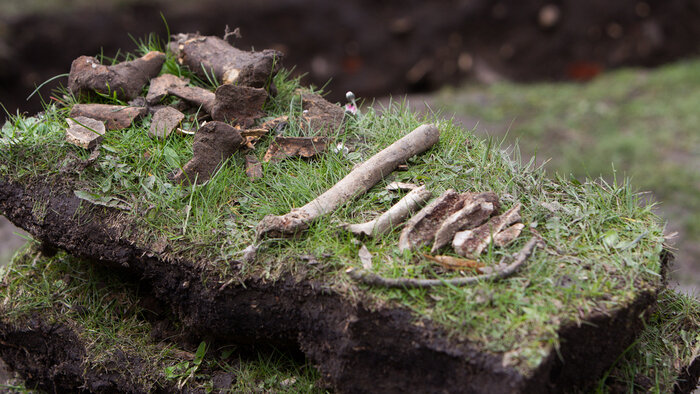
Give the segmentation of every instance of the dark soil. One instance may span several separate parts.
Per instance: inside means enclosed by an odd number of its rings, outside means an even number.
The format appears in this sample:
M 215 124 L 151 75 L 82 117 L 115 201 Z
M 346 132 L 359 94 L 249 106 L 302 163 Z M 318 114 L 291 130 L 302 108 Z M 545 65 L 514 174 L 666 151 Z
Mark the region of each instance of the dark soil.
M 168 34 L 159 14 L 162 10 L 172 32 L 199 32 L 203 34 L 223 36 L 225 26 L 240 27 L 242 39 L 230 38 L 238 48 L 275 48 L 285 53 L 286 65 L 297 65 L 296 74 L 307 74 L 305 84 L 328 85 L 331 101 L 342 101 L 346 90 L 353 90 L 360 98 L 428 91 L 469 78 L 489 81 L 502 77 L 523 81 L 575 79 L 585 80 L 606 69 L 624 66 L 655 66 L 699 53 L 697 38 L 700 34 L 700 0 L 594 0 L 583 2 L 576 0 L 535 1 L 503 0 L 445 0 L 441 1 L 395 0 L 380 2 L 367 0 L 335 2 L 319 0 L 232 1 L 210 0 L 174 4 L 153 1 L 101 8 L 53 10 L 45 14 L 24 16 L 0 22 L 5 24 L 0 33 L 0 100 L 12 114 L 18 109 L 31 113 L 40 110 L 40 101 L 35 97 L 29 102 L 23 101 L 36 85 L 56 75 L 68 72 L 71 62 L 79 56 L 101 53 L 112 57 L 119 51 L 132 51 L 135 46 L 128 35 L 140 38 L 153 31 L 163 38 Z M 47 101 L 52 83 L 40 92 Z
M 415 324 L 415 316 L 406 309 L 387 306 L 369 309 L 361 301 L 353 302 L 320 283 L 288 277 L 271 283 L 251 276 L 241 283 L 216 276 L 208 271 L 206 262 L 161 257 L 153 248 L 137 246 L 127 234 L 136 229 L 115 211 L 81 204 L 69 186 L 50 178 L 23 184 L 0 181 L 0 211 L 50 247 L 59 247 L 76 256 L 90 259 L 99 264 L 120 266 L 151 289 L 156 299 L 171 308 L 173 314 L 191 335 L 212 338 L 231 343 L 264 343 L 300 349 L 318 366 L 324 377 L 341 392 L 570 392 L 573 387 L 584 388 L 595 380 L 633 340 L 643 325 L 638 317 L 654 303 L 656 294 L 644 292 L 630 305 L 605 315 L 585 316 L 593 325 L 568 325 L 558 333 L 563 340 L 559 354 L 553 351 L 531 376 L 524 376 L 512 368 L 503 366 L 502 355 L 483 352 L 470 343 L 449 338 L 428 320 Z M 27 356 L 4 348 L 3 358 L 12 367 L 19 370 Z M 47 204 L 46 215 L 37 219 L 31 212 L 37 200 Z M 62 384 L 63 380 L 41 373 L 47 384 Z M 66 379 L 67 390 L 75 389 L 74 380 Z
M 123 365 L 127 363 L 132 366 L 150 367 L 144 362 L 122 352 L 115 352 L 115 357 L 104 370 L 97 370 L 85 366 L 87 349 L 76 332 L 80 328 L 56 323 L 50 323 L 41 316 L 36 316 L 20 325 L 12 325 L 0 319 L 0 357 L 23 376 L 27 387 L 33 387 L 50 393 L 71 392 L 113 393 L 120 392 L 147 392 L 147 388 L 132 378 L 138 372 L 124 370 Z M 163 388 L 162 392 L 172 392 L 175 387 Z

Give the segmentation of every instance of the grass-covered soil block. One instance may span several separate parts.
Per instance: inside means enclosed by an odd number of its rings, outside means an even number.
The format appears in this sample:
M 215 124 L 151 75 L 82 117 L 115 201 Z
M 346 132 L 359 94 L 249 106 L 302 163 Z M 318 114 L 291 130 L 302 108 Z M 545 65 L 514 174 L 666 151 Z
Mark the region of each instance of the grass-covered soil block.
M 189 341 L 187 333 L 178 329 L 150 299 L 149 289 L 134 283 L 122 272 L 71 257 L 62 252 L 47 258 L 34 245 L 18 254 L 10 265 L 3 270 L 0 282 L 1 317 L 0 322 L 0 356 L 21 372 L 26 381 L 15 379 L 6 384 L 0 383 L 0 389 L 13 393 L 25 393 L 37 388 L 49 392 L 73 391 L 78 387 L 95 392 L 123 391 L 142 392 L 172 392 L 179 388 L 193 392 L 325 392 L 320 375 L 304 361 L 270 349 L 255 351 L 225 343 L 209 343 L 207 337 Z M 700 374 L 700 336 L 694 328 L 700 323 L 700 305 L 697 300 L 663 290 L 641 334 L 620 356 L 590 391 L 598 393 L 639 392 L 665 393 L 693 391 Z
M 590 387 L 636 339 L 663 283 L 664 263 L 662 228 L 651 207 L 643 205 L 628 182 L 584 181 L 545 177 L 544 170 L 520 161 L 516 152 L 441 119 L 419 119 L 404 107 L 393 105 L 380 113 L 371 110 L 345 117 L 341 128 L 315 121 L 314 108 L 304 108 L 304 90 L 282 70 L 266 88 L 272 92 L 254 126 L 286 115 L 285 128 L 276 128 L 237 151 L 202 183 L 197 176 L 176 183 L 171 176 L 192 163 L 193 147 L 202 136 L 174 133 L 163 139 L 149 136 L 150 114 L 126 128 L 104 132 L 98 148 L 91 152 L 65 142 L 66 118 L 78 100 L 69 94 L 55 98 L 42 114 L 32 117 L 16 116 L 2 128 L 0 143 L 0 211 L 43 243 L 45 251 L 57 248 L 100 265 L 121 267 L 152 292 L 189 334 L 232 343 L 262 343 L 299 348 L 318 368 L 324 379 L 340 391 L 378 391 L 561 392 Z M 447 270 L 427 257 L 431 246 L 399 251 L 399 228 L 379 237 L 359 240 L 341 225 L 365 222 L 386 211 L 406 193 L 384 189 L 393 181 L 423 185 L 437 196 L 449 188 L 461 193 L 492 192 L 499 197 L 502 213 L 520 204 L 521 235 L 504 247 L 487 246 L 476 262 L 493 271 L 502 262 L 509 263 L 529 239 L 538 238 L 541 244 L 515 273 L 505 278 L 460 285 L 454 280 L 475 275 L 472 271 Z M 293 238 L 259 238 L 256 229 L 266 215 L 283 215 L 307 204 L 372 156 L 424 123 L 434 123 L 440 134 L 438 144 L 408 160 L 372 187 L 311 222 Z M 328 149 L 307 159 L 295 158 L 266 162 L 263 158 L 276 133 L 288 137 L 327 137 Z M 438 284 L 420 288 L 392 288 L 358 283 L 347 273 L 350 268 L 386 279 L 435 280 Z M 184 69 L 169 52 L 161 72 L 189 78 L 191 85 L 211 90 L 218 81 L 200 78 Z M 194 111 L 181 123 L 184 131 L 201 129 L 201 111 Z M 124 105 L 113 95 L 91 96 L 93 102 Z M 262 177 L 246 175 L 246 163 L 259 162 Z M 169 95 L 162 104 L 180 105 Z M 143 46 L 143 54 L 155 49 L 153 43 Z M 448 247 L 439 252 L 457 258 Z M 257 245 L 257 254 L 251 255 L 249 246 Z

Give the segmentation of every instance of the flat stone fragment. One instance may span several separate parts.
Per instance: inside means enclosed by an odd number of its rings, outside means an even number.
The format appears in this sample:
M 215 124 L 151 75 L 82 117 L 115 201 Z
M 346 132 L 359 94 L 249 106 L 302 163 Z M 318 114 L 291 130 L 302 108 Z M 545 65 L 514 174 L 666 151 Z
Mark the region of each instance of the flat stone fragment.
M 153 115 L 149 132 L 151 136 L 163 139 L 167 138 L 186 116 L 179 111 L 170 107 L 165 107 L 160 109 Z
M 226 85 L 220 85 L 215 92 L 215 99 L 211 113 L 213 120 L 238 124 L 245 128 L 252 126 L 256 120 L 265 115 L 263 108 L 268 96 L 267 92 L 261 88 L 255 88 L 246 86 Z
M 179 63 L 188 66 L 191 71 L 202 78 L 211 78 L 212 74 L 221 84 L 232 84 L 262 88 L 277 72 L 284 54 L 276 50 L 266 49 L 260 52 L 250 52 L 237 49 L 221 38 L 213 36 L 203 36 L 196 34 L 176 34 L 170 44 L 170 49 L 177 57 Z
M 315 156 L 320 153 L 325 152 L 328 146 L 328 139 L 324 137 L 287 137 L 277 136 L 270 145 L 263 159 L 264 162 L 278 162 L 291 157 L 295 157 L 310 158 Z
M 117 130 L 127 128 L 137 119 L 139 119 L 147 113 L 147 108 L 143 107 L 136 107 L 102 104 L 75 104 L 71 110 L 70 115 L 72 117 L 83 116 L 99 120 L 105 122 L 106 130 Z
M 520 217 L 519 213 L 521 206 L 519 203 L 500 216 L 494 217 L 486 223 L 472 230 L 467 230 L 459 232 L 455 235 L 452 244 L 456 253 L 464 257 L 477 258 L 499 233 L 510 226 L 520 221 Z
M 251 155 L 246 155 L 245 159 L 246 163 L 246 174 L 250 180 L 255 180 L 259 179 L 263 177 L 262 166 L 255 156 Z
M 151 80 L 149 88 L 146 98 L 146 102 L 150 105 L 154 105 L 158 103 L 167 95 L 170 88 L 180 87 L 184 87 L 188 85 L 189 79 L 176 76 L 172 74 L 164 74 Z
M 101 65 L 96 58 L 88 56 L 81 56 L 73 61 L 69 76 L 68 87 L 71 92 L 78 97 L 85 93 L 92 92 L 108 95 L 116 94 L 117 98 L 124 100 L 131 100 L 139 96 L 144 85 L 151 79 L 159 74 L 165 59 L 165 54 L 160 52 L 152 51 L 140 58 L 110 66 Z
M 342 107 L 329 102 L 319 95 L 315 94 L 304 93 L 302 96 L 303 121 L 302 128 L 308 132 L 317 132 L 321 135 L 328 135 L 339 130 L 342 127 L 345 113 Z
M 427 205 L 407 222 L 401 233 L 399 240 L 399 249 L 402 251 L 411 249 L 415 249 L 433 242 L 436 233 L 441 223 L 450 215 L 458 211 L 463 207 L 465 199 L 465 195 L 460 194 L 452 189 L 448 189 L 442 195 L 432 202 Z
M 197 106 L 199 106 L 207 113 L 211 115 L 215 100 L 215 93 L 203 88 L 190 86 L 176 86 L 168 88 L 168 93 Z
M 66 120 L 69 126 L 66 131 L 66 141 L 72 144 L 85 149 L 91 150 L 101 141 L 106 130 L 105 125 L 102 121 L 81 116 L 79 116 L 72 118 L 67 118 Z
M 197 185 L 208 181 L 223 161 L 227 159 L 243 145 L 244 140 L 237 129 L 225 123 L 216 121 L 211 121 L 202 126 L 195 134 L 193 144 L 193 158 L 180 170 L 173 177 L 173 181 L 180 182 L 194 183 L 196 178 Z

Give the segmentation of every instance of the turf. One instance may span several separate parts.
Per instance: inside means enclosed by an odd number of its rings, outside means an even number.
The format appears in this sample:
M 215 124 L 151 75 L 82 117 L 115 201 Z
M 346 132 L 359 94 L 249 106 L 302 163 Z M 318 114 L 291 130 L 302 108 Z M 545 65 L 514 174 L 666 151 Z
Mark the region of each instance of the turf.
M 367 110 L 360 116 L 347 118 L 345 130 L 331 137 L 354 151 L 333 150 L 312 161 L 288 160 L 277 164 L 263 163 L 264 178 L 253 182 L 245 176 L 243 154 L 232 157 L 206 185 L 189 187 L 172 184 L 167 176 L 191 158 L 191 137 L 172 136 L 163 142 L 148 137 L 149 118 L 126 129 L 106 133 L 97 162 L 80 172 L 74 163 L 88 158 L 88 153 L 64 142 L 65 115 L 76 99 L 64 94 L 50 99 L 44 113 L 33 117 L 15 116 L 2 128 L 0 176 L 22 184 L 45 178 L 69 182 L 84 201 L 115 208 L 135 222 L 138 229 L 131 237 L 139 244 L 167 243 L 170 255 L 200 261 L 224 277 L 261 277 L 272 281 L 285 276 L 322 280 L 338 292 L 377 306 L 388 304 L 404 306 L 442 326 L 450 336 L 471 341 L 486 351 L 506 353 L 506 363 L 527 375 L 560 344 L 557 332 L 563 325 L 578 324 L 594 311 L 604 313 L 630 304 L 642 291 L 655 291 L 661 284 L 662 223 L 625 178 L 591 181 L 548 176 L 533 160 L 522 164 L 518 148 L 508 147 L 498 140 L 481 138 L 449 121 L 432 116 L 420 117 L 398 102 L 381 111 Z M 497 282 L 485 281 L 469 287 L 442 286 L 431 289 L 395 290 L 357 286 L 344 274 L 348 267 L 360 267 L 355 239 L 338 228 L 340 223 L 365 221 L 390 207 L 402 195 L 389 193 L 382 188 L 392 180 L 425 184 L 437 194 L 450 187 L 460 191 L 495 191 L 506 209 L 520 201 L 526 230 L 519 240 L 505 250 L 491 249 L 481 258 L 488 266 L 517 251 L 535 230 L 544 237 L 547 247 L 536 252 L 523 270 L 512 278 Z M 408 170 L 393 173 L 368 192 L 317 221 L 301 239 L 266 241 L 256 261 L 241 264 L 235 272 L 228 266 L 254 238 L 254 227 L 266 214 L 282 214 L 309 201 L 346 175 L 353 167 L 424 122 L 434 122 L 442 132 L 440 143 L 425 153 L 408 161 Z M 449 278 L 464 274 L 441 271 L 417 253 L 398 253 L 398 232 L 365 244 L 374 256 L 372 271 L 388 277 Z M 279 92 L 265 107 L 269 118 L 287 114 L 293 121 L 301 116 L 299 81 L 283 71 L 274 78 Z M 192 76 L 169 55 L 163 72 Z M 271 139 L 261 141 L 251 153 L 261 159 Z M 141 52 L 160 48 L 157 39 L 144 40 Z M 292 123 L 289 135 L 299 135 L 303 131 Z M 34 214 L 40 216 L 44 207 L 37 203 Z M 97 97 L 100 102 L 115 101 L 108 97 Z M 307 264 L 309 254 L 318 264 Z M 193 80 L 205 87 L 210 81 Z

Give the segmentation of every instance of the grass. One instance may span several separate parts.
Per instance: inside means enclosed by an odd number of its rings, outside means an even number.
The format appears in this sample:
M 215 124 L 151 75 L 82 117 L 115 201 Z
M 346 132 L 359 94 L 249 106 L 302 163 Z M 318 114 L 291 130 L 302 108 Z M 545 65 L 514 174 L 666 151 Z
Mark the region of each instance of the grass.
M 651 191 L 655 200 L 662 202 L 659 208 L 671 223 L 674 231 L 682 232 L 678 244 L 682 258 L 689 264 L 699 256 L 691 249 L 700 242 L 700 156 L 700 135 L 695 131 L 700 118 L 697 108 L 700 104 L 700 60 L 691 60 L 648 71 L 632 70 L 611 71 L 586 84 L 570 83 L 538 83 L 525 85 L 505 82 L 489 86 L 465 86 L 458 89 L 447 89 L 437 95 L 436 104 L 447 112 L 481 121 L 480 129 L 499 135 L 507 135 L 507 141 L 518 141 L 522 151 L 536 153 L 539 158 L 551 160 L 548 165 L 550 173 L 571 174 L 578 179 L 601 176 L 610 180 L 616 175 L 632 178 L 639 189 Z
M 186 187 L 172 184 L 167 176 L 191 158 L 191 137 L 172 136 L 163 142 L 148 137 L 149 118 L 122 131 L 107 132 L 96 164 L 83 171 L 72 170 L 71 162 L 87 159 L 88 153 L 64 142 L 65 110 L 56 103 L 48 105 L 44 114 L 36 117 L 15 116 L 2 128 L 0 176 L 25 184 L 35 179 L 70 179 L 70 185 L 85 199 L 120 210 L 135 222 L 131 240 L 146 247 L 155 242 L 168 242 L 172 255 L 202 262 L 219 278 L 258 276 L 271 281 L 286 275 L 321 280 L 350 299 L 363 299 L 375 307 L 390 305 L 409 307 L 418 318 L 429 318 L 445 328 L 450 336 L 471 341 L 487 351 L 505 353 L 507 363 L 527 375 L 559 345 L 557 332 L 564 324 L 582 324 L 581 313 L 606 312 L 629 305 L 641 292 L 660 287 L 659 260 L 663 240 L 661 223 L 627 180 L 587 181 L 549 176 L 532 161 L 521 163 L 518 148 L 508 148 L 499 140 L 479 138 L 448 120 L 418 116 L 398 102 L 380 113 L 369 108 L 360 118 L 348 117 L 345 130 L 331 137 L 357 149 L 350 153 L 329 151 L 314 161 L 290 160 L 275 164 L 263 163 L 264 178 L 253 182 L 245 176 L 243 155 L 234 155 L 204 186 Z M 547 248 L 536 252 L 523 270 L 513 278 L 497 282 L 482 282 L 470 287 L 441 287 L 430 289 L 394 290 L 358 287 L 343 273 L 349 267 L 359 267 L 358 246 L 350 235 L 338 229 L 339 223 L 364 221 L 387 209 L 402 196 L 382 189 L 393 180 L 423 183 L 437 195 L 449 187 L 461 191 L 495 191 L 506 209 L 518 202 L 523 203 L 522 216 L 527 229 L 521 238 L 505 250 L 491 249 L 481 259 L 490 266 L 519 249 L 535 228 L 546 240 Z M 370 191 L 314 223 L 302 239 L 266 241 L 256 262 L 240 264 L 235 272 L 228 267 L 254 239 L 254 227 L 266 214 L 281 214 L 306 203 L 338 181 L 356 165 L 424 122 L 436 122 L 442 134 L 440 143 L 422 155 L 408 160 L 408 170 L 393 173 Z M 442 272 L 417 253 L 398 253 L 397 231 L 383 238 L 365 243 L 374 257 L 374 271 L 388 277 L 447 278 L 463 274 Z M 265 106 L 269 118 L 286 115 L 293 120 L 301 117 L 299 82 L 283 71 L 274 78 L 280 93 Z M 169 56 L 163 72 L 192 76 Z M 250 153 L 261 159 L 271 139 L 266 137 Z M 143 52 L 158 46 L 157 41 L 150 40 L 140 48 Z M 309 264 L 301 257 L 312 254 L 321 264 Z M 304 132 L 293 122 L 288 134 L 299 135 Z M 59 98 L 69 108 L 75 98 Z
M 202 341 L 203 352 L 197 352 L 193 360 L 184 356 L 174 343 L 154 342 L 151 338 L 151 324 L 143 317 L 147 311 L 139 304 L 140 290 L 137 284 L 124 280 L 112 269 L 103 267 L 69 256 L 62 252 L 53 257 L 44 257 L 31 245 L 18 253 L 13 261 L 1 271 L 0 302 L 4 324 L 22 326 L 25 321 L 33 319 L 46 323 L 67 325 L 78 333 L 81 344 L 87 350 L 83 368 L 107 374 L 114 373 L 129 376 L 129 380 L 146 392 L 162 387 L 169 382 L 178 386 L 210 392 L 214 389 L 214 375 L 229 374 L 235 382 L 229 392 L 249 392 L 253 389 L 280 392 L 324 392 L 318 385 L 319 375 L 312 367 L 277 351 L 260 352 L 251 356 L 233 346 L 211 349 Z M 18 384 L 10 388 L 22 393 L 23 385 Z
M 668 393 L 673 391 L 673 387 L 682 371 L 700 356 L 700 333 L 697 329 L 700 325 L 700 304 L 696 299 L 667 290 L 660 295 L 657 309 L 651 316 L 645 329 L 636 341 L 627 350 L 601 381 L 595 391 L 597 393 L 610 393 L 623 391 L 628 392 Z

